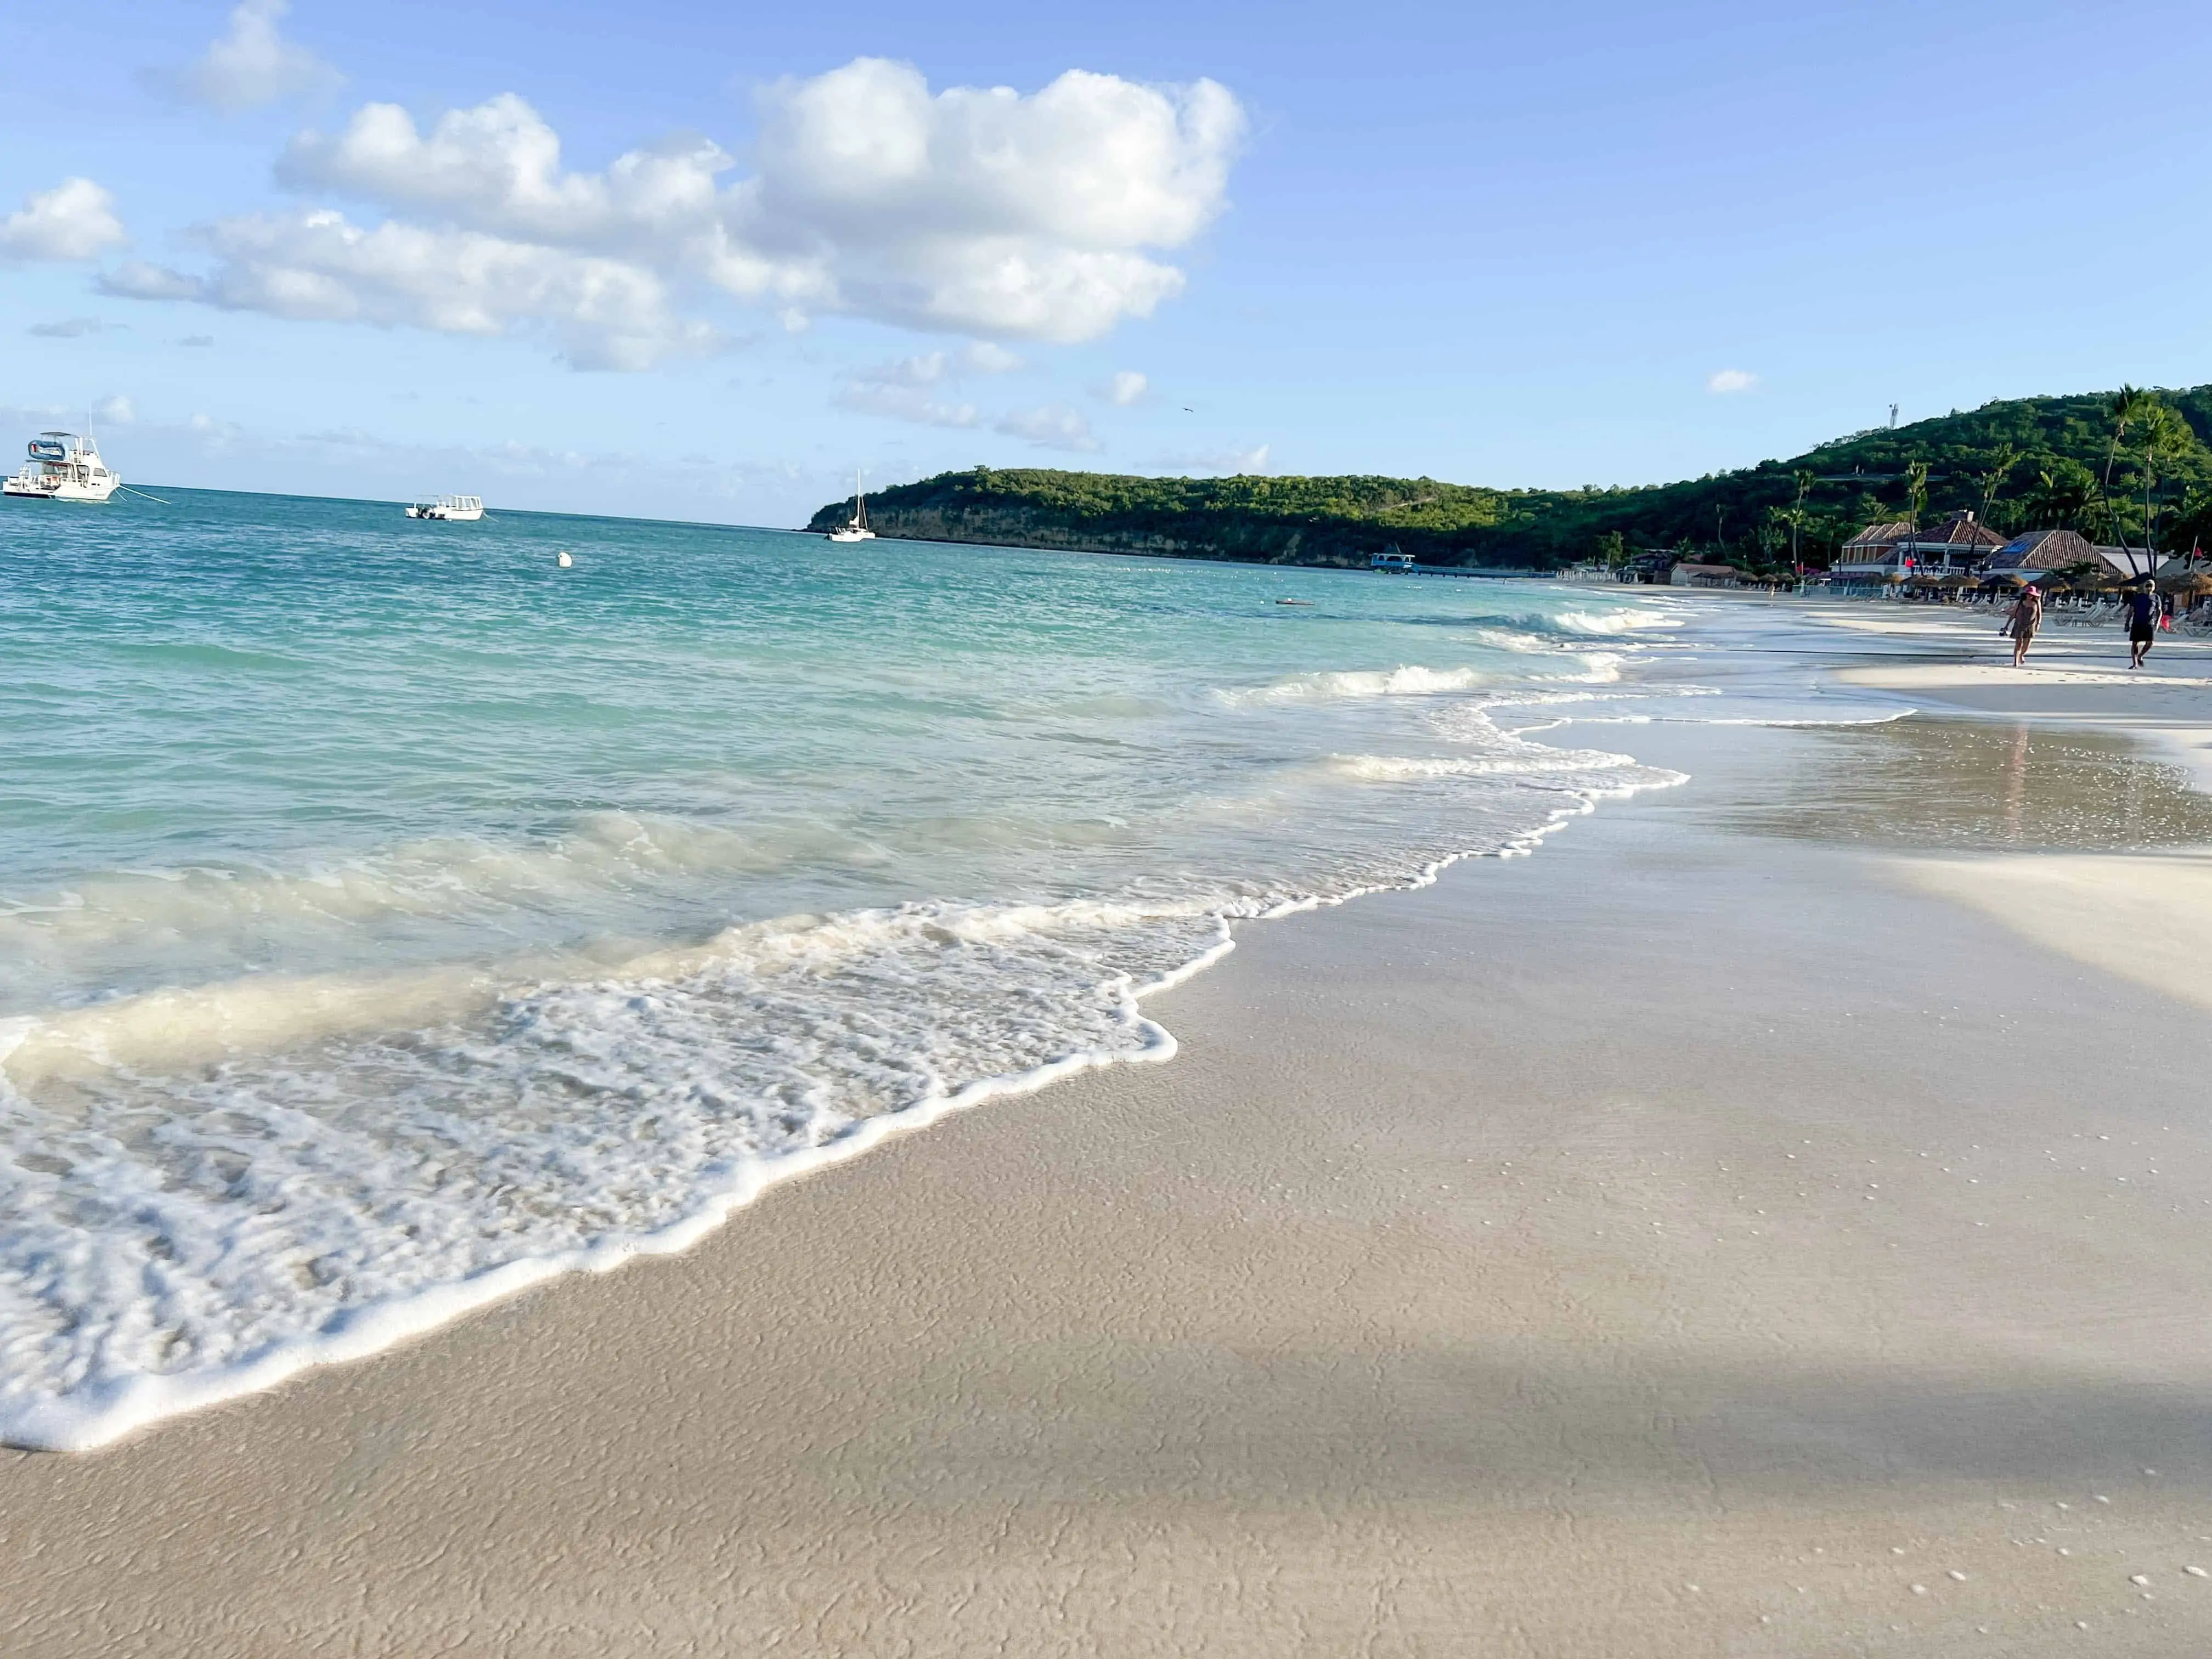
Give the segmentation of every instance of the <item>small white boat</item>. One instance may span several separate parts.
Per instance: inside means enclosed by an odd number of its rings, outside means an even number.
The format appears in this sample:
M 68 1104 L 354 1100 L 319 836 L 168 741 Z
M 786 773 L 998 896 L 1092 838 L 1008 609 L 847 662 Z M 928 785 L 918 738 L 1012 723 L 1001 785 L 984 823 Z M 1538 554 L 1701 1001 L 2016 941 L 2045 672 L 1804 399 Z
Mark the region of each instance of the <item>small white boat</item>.
M 439 495 L 432 501 L 409 505 L 405 510 L 406 516 L 412 519 L 447 521 L 472 521 L 480 520 L 485 515 L 482 500 L 476 495 Z
M 834 543 L 854 543 L 876 538 L 876 532 L 868 527 L 866 518 L 865 496 L 861 488 L 860 473 L 856 470 L 856 483 L 854 516 L 846 525 L 828 533 L 828 539 Z
M 106 502 L 122 484 L 121 477 L 106 467 L 93 436 L 55 430 L 43 432 L 28 445 L 28 460 L 17 473 L 0 482 L 0 495 L 32 499 L 93 503 Z

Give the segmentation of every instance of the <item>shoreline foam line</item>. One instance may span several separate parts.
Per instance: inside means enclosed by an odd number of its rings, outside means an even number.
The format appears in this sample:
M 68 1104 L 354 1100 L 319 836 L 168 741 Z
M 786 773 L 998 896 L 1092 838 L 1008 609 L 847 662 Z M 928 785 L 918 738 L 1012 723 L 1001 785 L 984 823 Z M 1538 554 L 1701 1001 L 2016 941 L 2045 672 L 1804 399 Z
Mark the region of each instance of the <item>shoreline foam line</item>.
M 1173 1033 L 1140 1012 L 1142 999 L 1185 982 L 1224 959 L 1235 949 L 1235 920 L 1279 920 L 1381 893 L 1419 891 L 1462 860 L 1532 855 L 1547 837 L 1607 801 L 1688 781 L 1686 774 L 1650 768 L 1648 778 L 1613 787 L 1575 789 L 1575 805 L 1553 807 L 1544 822 L 1495 848 L 1461 850 L 1431 860 L 1403 879 L 1289 901 L 1244 918 L 1216 913 L 1219 939 L 1193 959 L 1145 983 L 1119 987 L 1116 1020 L 1144 1038 L 1134 1050 L 1078 1049 L 1022 1073 L 983 1079 L 897 1110 L 860 1121 L 822 1145 L 744 1160 L 690 1213 L 662 1228 L 512 1261 L 471 1276 L 344 1311 L 324 1331 L 233 1364 L 173 1376 L 146 1373 L 0 1409 L 0 1443 L 27 1451 L 88 1451 L 105 1447 L 167 1419 L 273 1389 L 309 1370 L 358 1361 L 571 1273 L 608 1273 L 636 1259 L 684 1254 L 775 1186 L 858 1158 L 890 1139 L 990 1100 L 1035 1093 L 1063 1079 L 1120 1062 L 1165 1063 L 1178 1051 Z M 0 1102 L 9 1093 L 3 1060 L 29 1030 L 22 1022 L 9 1022 L 0 1036 Z
M 1231 905 L 1193 912 L 1212 926 L 1215 942 L 1182 963 L 1140 982 L 1129 972 L 1099 979 L 1095 990 L 1116 1035 L 1139 1038 L 1137 1047 L 1105 1046 L 1103 1034 L 1043 1062 L 916 1098 L 902 1109 L 838 1124 L 829 1139 L 776 1152 L 726 1155 L 707 1163 L 683 1212 L 654 1226 L 577 1241 L 331 1311 L 316 1329 L 284 1335 L 241 1357 L 186 1373 L 129 1372 L 0 1407 L 0 1442 L 31 1449 L 94 1449 L 172 1417 L 271 1389 L 312 1369 L 359 1360 L 571 1272 L 608 1272 L 637 1257 L 682 1254 L 775 1185 L 863 1154 L 888 1139 L 988 1100 L 1036 1092 L 1066 1077 L 1120 1061 L 1164 1062 L 1177 1052 L 1173 1033 L 1142 1012 L 1142 1000 L 1204 972 L 1234 950 L 1236 921 L 1278 919 L 1382 892 L 1420 890 L 1463 859 L 1528 857 L 1553 833 L 1607 801 L 1688 781 L 1686 774 L 1644 766 L 1626 757 L 1636 772 L 1614 782 L 1584 780 L 1549 792 L 1554 803 L 1536 824 L 1491 842 L 1424 860 L 1415 852 L 1387 878 L 1244 909 Z M 1480 698 L 1473 712 L 1496 734 L 1533 749 L 1558 747 L 1525 734 L 1580 723 L 1610 724 L 1600 709 L 1628 696 L 1668 696 L 1680 688 L 1568 692 L 1557 678 L 1542 690 Z M 1517 730 L 1490 719 L 1508 708 L 1551 714 Z M 1612 659 L 1595 682 L 1618 683 L 1622 659 Z M 1832 723 L 1765 719 L 1746 724 Z M 0 1068 L 0 1097 L 12 1093 Z
M 981 1079 L 948 1094 L 858 1122 L 822 1146 L 745 1160 L 694 1212 L 659 1230 L 512 1262 L 470 1278 L 345 1312 L 329 1332 L 237 1364 L 184 1376 L 142 1376 L 94 1389 L 92 1401 L 65 1395 L 35 1402 L 0 1422 L 0 1443 L 27 1450 L 87 1450 L 103 1446 L 161 1420 L 273 1388 L 309 1370 L 361 1359 L 571 1272 L 610 1272 L 635 1258 L 683 1254 L 775 1184 L 856 1158 L 890 1139 L 989 1099 L 1036 1091 L 1063 1078 L 1117 1061 L 1161 1063 L 1173 1057 L 1177 1044 L 1170 1032 L 1138 1011 L 1141 996 L 1180 982 L 1218 961 L 1235 947 L 1224 921 L 1220 942 L 1182 968 L 1123 994 L 1117 1012 L 1146 1037 L 1140 1048 L 1123 1052 L 1079 1050 L 1022 1073 Z

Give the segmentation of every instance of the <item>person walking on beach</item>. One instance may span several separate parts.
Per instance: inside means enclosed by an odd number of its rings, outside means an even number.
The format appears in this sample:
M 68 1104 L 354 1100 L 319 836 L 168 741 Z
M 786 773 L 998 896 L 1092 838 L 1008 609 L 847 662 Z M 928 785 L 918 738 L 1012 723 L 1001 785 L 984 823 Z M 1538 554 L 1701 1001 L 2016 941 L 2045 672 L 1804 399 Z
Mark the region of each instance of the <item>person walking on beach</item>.
M 2010 613 L 2003 631 L 2012 638 L 2014 649 L 2013 665 L 2017 668 L 2024 665 L 2028 649 L 2040 621 L 2043 606 L 2042 596 L 2036 586 L 2030 585 L 2023 588 Z
M 2143 666 L 2154 639 L 2159 611 L 2157 597 L 2148 586 L 2137 588 L 2129 594 L 2124 606 L 2130 646 L 2130 670 Z

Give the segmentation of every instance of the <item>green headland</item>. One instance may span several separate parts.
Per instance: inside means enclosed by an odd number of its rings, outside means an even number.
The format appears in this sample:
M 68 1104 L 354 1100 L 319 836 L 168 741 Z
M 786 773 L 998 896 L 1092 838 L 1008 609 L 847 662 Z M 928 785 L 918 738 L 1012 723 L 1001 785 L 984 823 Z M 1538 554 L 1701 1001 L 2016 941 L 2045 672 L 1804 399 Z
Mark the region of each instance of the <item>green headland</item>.
M 885 537 L 1308 565 L 1360 565 L 1393 546 L 1430 564 L 1543 569 L 1660 549 L 1759 571 L 1789 568 L 1794 546 L 1808 565 L 1824 565 L 1839 545 L 1869 523 L 1968 509 L 2000 531 L 2069 527 L 2092 538 L 2182 549 L 2212 539 L 2212 385 L 2192 388 L 2010 399 L 1901 426 L 1856 432 L 1790 459 L 1668 484 L 1555 490 L 1502 488 L 1382 477 L 1156 477 L 1057 470 L 974 468 L 889 488 L 868 498 L 869 520 Z M 826 532 L 848 516 L 849 499 L 823 507 L 808 527 Z

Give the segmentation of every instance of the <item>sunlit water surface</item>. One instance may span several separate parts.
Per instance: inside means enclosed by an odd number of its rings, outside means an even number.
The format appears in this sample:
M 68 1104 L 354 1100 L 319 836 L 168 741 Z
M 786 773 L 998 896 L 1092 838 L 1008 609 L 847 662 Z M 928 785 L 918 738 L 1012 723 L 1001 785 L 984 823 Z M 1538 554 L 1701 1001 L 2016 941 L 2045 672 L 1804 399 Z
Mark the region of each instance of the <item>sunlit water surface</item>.
M 1169 1053 L 1134 995 L 1218 954 L 1229 922 L 1414 881 L 1451 856 L 1514 851 L 1601 798 L 1673 780 L 1610 750 L 1521 735 L 1571 715 L 1633 723 L 1655 708 L 1743 718 L 1742 688 L 1626 684 L 1622 672 L 1682 618 L 1668 599 L 1621 592 L 879 542 L 849 548 L 786 532 L 501 514 L 473 526 L 412 523 L 389 506 L 169 490 L 170 503 L 0 511 L 0 1438 L 76 1445 L 400 1335 L 550 1272 L 684 1243 L 773 1176 L 864 1146 L 885 1125 L 1079 1064 Z

